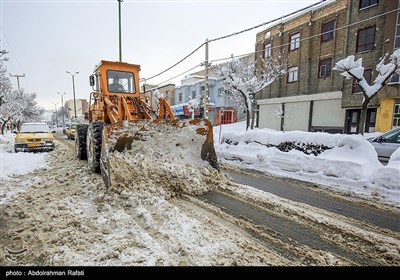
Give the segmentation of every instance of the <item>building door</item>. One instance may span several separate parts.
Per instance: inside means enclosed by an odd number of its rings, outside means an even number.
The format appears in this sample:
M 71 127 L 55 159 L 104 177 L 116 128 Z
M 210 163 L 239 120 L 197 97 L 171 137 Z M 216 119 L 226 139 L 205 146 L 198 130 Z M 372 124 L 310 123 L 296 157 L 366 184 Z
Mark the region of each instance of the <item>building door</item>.
M 220 124 L 228 124 L 233 123 L 233 110 L 221 110 L 220 113 Z
M 367 109 L 366 123 L 365 126 L 365 132 L 370 132 L 368 133 L 375 132 L 376 116 L 376 108 L 369 108 L 371 109 Z
M 346 126 L 348 135 L 349 134 L 357 134 L 358 132 L 358 125 L 359 123 L 361 110 L 359 109 L 353 109 L 347 111 L 347 126 Z
M 358 127 L 360 120 L 361 113 L 361 109 L 352 109 L 347 111 L 347 124 L 346 126 L 348 135 L 349 134 L 359 134 Z M 371 109 L 367 109 L 367 113 L 365 127 L 365 132 L 374 132 L 375 130 L 376 118 L 376 108 L 369 108 Z

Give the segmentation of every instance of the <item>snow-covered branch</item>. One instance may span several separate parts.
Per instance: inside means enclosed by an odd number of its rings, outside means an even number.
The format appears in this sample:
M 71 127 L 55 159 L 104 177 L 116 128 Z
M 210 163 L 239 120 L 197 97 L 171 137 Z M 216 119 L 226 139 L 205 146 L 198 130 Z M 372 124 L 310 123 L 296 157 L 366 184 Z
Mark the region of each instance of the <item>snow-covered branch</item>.
M 347 79 L 354 78 L 363 91 L 367 98 L 373 97 L 384 85 L 389 78 L 391 76 L 395 73 L 399 73 L 400 69 L 400 50 L 396 50 L 390 57 L 389 61 L 386 65 L 385 61 L 388 55 L 386 54 L 380 61 L 376 66 L 378 74 L 372 85 L 369 85 L 364 76 L 364 68 L 362 64 L 362 57 L 355 61 L 355 56 L 351 55 L 346 58 L 341 60 L 336 63 L 333 69 L 342 72 L 341 74 Z
M 226 92 L 232 95 L 242 103 L 246 109 L 248 122 L 249 123 L 250 114 L 252 114 L 256 106 L 255 102 L 255 98 L 258 93 L 275 81 L 275 79 L 285 72 L 286 68 L 286 61 L 281 55 L 277 55 L 262 61 L 262 67 L 257 68 L 255 63 L 244 59 L 234 59 L 224 64 L 217 66 L 217 74 Z

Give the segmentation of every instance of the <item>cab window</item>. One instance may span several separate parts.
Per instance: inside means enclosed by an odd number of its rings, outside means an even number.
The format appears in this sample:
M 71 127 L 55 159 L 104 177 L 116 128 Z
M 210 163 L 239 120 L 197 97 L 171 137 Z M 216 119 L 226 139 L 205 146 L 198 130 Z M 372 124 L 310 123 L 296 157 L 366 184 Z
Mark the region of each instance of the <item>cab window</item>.
M 134 74 L 131 72 L 108 70 L 107 73 L 107 78 L 108 90 L 109 92 L 122 93 L 136 93 Z

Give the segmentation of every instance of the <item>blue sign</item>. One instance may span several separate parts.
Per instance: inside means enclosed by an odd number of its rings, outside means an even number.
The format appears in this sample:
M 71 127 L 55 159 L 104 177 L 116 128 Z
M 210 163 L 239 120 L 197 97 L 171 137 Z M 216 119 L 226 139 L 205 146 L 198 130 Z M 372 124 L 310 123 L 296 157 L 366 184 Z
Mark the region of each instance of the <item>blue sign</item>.
M 176 106 L 172 107 L 173 110 L 175 115 L 177 116 L 180 115 L 184 115 L 184 113 L 183 106 L 179 106 L 175 107 Z

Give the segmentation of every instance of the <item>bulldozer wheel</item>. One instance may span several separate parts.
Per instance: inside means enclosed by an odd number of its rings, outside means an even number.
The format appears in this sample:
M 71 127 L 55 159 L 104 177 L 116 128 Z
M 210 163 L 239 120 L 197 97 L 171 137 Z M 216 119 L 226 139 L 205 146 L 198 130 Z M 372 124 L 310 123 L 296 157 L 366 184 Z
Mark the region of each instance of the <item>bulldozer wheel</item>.
M 101 154 L 100 159 L 100 165 L 101 175 L 104 183 L 107 189 L 110 188 L 111 184 L 110 171 L 109 161 L 106 144 L 108 142 L 103 138 L 102 142 Z M 104 138 L 105 136 L 106 137 L 104 132 L 103 135 Z
M 80 124 L 76 126 L 75 144 L 75 148 L 77 156 L 79 159 L 84 160 L 87 158 L 86 149 L 86 141 L 87 135 L 88 125 L 84 124 Z
M 100 121 L 95 121 L 90 124 L 88 128 L 87 139 L 87 154 L 88 164 L 91 171 L 96 173 L 100 173 L 100 160 L 102 141 L 102 132 L 104 125 L 104 123 Z

